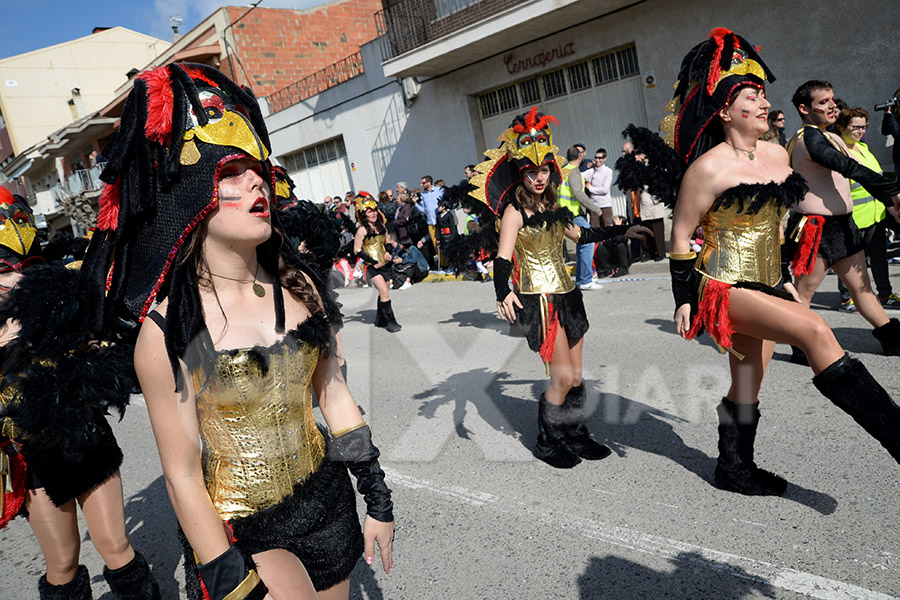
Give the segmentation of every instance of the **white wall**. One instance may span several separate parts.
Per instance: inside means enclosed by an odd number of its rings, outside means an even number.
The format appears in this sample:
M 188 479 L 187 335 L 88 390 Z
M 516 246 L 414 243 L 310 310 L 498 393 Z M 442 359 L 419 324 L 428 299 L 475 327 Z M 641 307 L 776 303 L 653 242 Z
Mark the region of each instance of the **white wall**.
M 353 188 L 373 191 L 393 186 L 400 179 L 414 186 L 425 173 L 453 184 L 462 179 L 465 164 L 480 162 L 483 138 L 474 95 L 523 78 L 508 73 L 503 58 L 510 51 L 524 56 L 574 40 L 575 53 L 547 67 L 548 71 L 631 42 L 636 43 L 641 73 L 655 72 L 657 87 L 643 91 L 649 126 L 659 123 L 671 94 L 682 56 L 715 26 L 728 26 L 761 48 L 761 54 L 778 79 L 767 89 L 774 106 L 785 111 L 789 133 L 800 125 L 789 99 L 798 85 L 808 79 L 827 79 L 833 83 L 838 96 L 871 112 L 873 104 L 886 100 L 900 84 L 900 47 L 896 43 L 896 26 L 900 21 L 900 1 L 859 0 L 847 11 L 847 5 L 831 1 L 799 0 L 789 4 L 779 0 L 760 0 L 751 6 L 731 0 L 697 0 L 689 2 L 647 1 L 632 8 L 508 50 L 509 38 L 498 40 L 497 55 L 422 82 L 420 95 L 407 110 L 398 84 L 382 75 L 378 39 L 362 48 L 366 74 L 267 118 L 276 156 L 343 134 L 350 162 L 356 166 L 351 173 Z M 890 165 L 890 151 L 880 133 L 881 114 L 874 114 L 868 135 L 869 145 L 887 169 Z M 621 139 L 604 142 L 613 159 Z M 554 139 L 561 149 L 578 140 Z

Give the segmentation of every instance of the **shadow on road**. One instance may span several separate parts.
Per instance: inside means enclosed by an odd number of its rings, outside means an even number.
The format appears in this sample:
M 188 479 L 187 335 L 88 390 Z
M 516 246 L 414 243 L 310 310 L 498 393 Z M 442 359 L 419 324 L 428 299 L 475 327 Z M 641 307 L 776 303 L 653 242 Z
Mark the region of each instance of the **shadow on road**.
M 182 550 L 177 538 L 177 520 L 171 505 L 163 476 L 160 476 L 146 488 L 127 499 L 125 503 L 125 515 L 127 531 L 133 547 L 144 555 L 158 583 L 163 598 L 180 598 L 180 586 L 175 577 L 176 570 L 181 568 Z M 99 600 L 116 600 L 111 592 L 103 595 Z
M 366 324 L 374 324 L 377 310 L 373 309 L 365 309 L 345 315 L 343 319 L 344 323 L 355 322 Z
M 484 312 L 477 309 L 472 310 L 458 311 L 446 320 L 438 322 L 442 324 L 456 324 L 460 327 L 468 327 L 482 329 L 493 330 L 503 334 L 510 334 L 512 329 L 516 334 L 521 330 L 517 327 L 511 327 L 509 323 L 500 319 L 494 312 Z
M 655 326 L 662 332 L 674 335 L 678 335 L 675 326 L 674 321 L 670 319 L 646 319 L 645 323 Z M 711 337 L 704 333 L 691 340 L 714 349 L 718 352 L 718 347 Z M 686 344 L 690 341 L 684 340 Z
M 776 589 L 768 583 L 737 566 L 714 561 L 692 552 L 683 552 L 669 559 L 675 570 L 660 572 L 616 556 L 592 557 L 586 570 L 578 579 L 581 600 L 595 600 L 609 598 L 620 600 L 650 600 L 666 598 L 714 598 L 718 600 L 737 600 L 760 597 L 775 598 Z
M 528 450 L 533 451 L 537 435 L 537 396 L 547 387 L 544 380 L 512 380 L 507 372 L 496 373 L 484 367 L 452 375 L 439 384 L 412 397 L 423 401 L 418 413 L 425 418 L 434 418 L 440 406 L 452 405 L 455 431 L 461 439 L 471 440 L 473 432 L 466 424 L 469 409 L 474 408 L 478 417 L 498 432 L 517 438 Z M 630 447 L 662 456 L 680 465 L 709 485 L 713 485 L 713 475 L 717 459 L 687 445 L 674 429 L 673 423 L 687 423 L 684 418 L 613 393 L 597 393 L 594 382 L 588 381 L 586 407 L 589 429 L 599 441 L 608 445 L 620 456 L 625 457 Z M 791 484 L 783 497 L 813 509 L 822 514 L 832 514 L 838 502 L 829 495 Z M 531 385 L 531 395 L 525 398 L 506 395 L 503 390 L 517 385 Z M 717 431 L 711 426 L 709 436 L 717 436 Z
M 351 574 L 349 600 L 384 600 L 384 596 L 383 592 L 374 576 L 373 569 L 375 566 L 380 564 L 380 558 L 376 557 L 375 564 L 371 566 L 366 564 L 363 558 L 359 560 Z

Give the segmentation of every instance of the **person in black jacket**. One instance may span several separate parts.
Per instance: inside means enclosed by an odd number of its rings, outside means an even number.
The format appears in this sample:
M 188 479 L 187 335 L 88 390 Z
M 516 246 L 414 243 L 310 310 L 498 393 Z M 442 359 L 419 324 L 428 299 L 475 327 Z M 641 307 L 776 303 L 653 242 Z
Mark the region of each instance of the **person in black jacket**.
M 437 220 L 437 236 L 440 266 L 446 267 L 446 259 L 444 253 L 447 245 L 457 240 L 459 236 L 456 219 L 453 213 L 449 211 L 448 203 L 442 200 L 438 205 Z

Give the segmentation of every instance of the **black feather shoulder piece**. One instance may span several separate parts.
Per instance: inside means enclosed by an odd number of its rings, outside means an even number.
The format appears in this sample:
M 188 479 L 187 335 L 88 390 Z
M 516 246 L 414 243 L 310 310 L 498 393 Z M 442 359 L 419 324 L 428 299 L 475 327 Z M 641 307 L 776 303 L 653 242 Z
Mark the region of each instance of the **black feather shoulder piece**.
M 327 274 L 331 269 L 340 249 L 341 222 L 320 206 L 304 199 L 285 209 L 277 211 L 277 227 L 282 231 L 291 250 L 302 253 L 304 259 L 321 273 Z M 302 243 L 303 251 L 298 250 Z
M 771 201 L 784 208 L 789 209 L 798 203 L 808 191 L 807 181 L 798 173 L 793 173 L 782 182 L 771 182 L 763 184 L 743 184 L 730 188 L 717 198 L 713 205 L 712 210 L 727 209 L 737 204 L 737 213 L 757 214 L 765 204 Z
M 0 304 L 0 321 L 16 320 L 20 327 L 16 337 L 4 347 L 3 385 L 12 391 L 13 402 L 9 406 L 9 414 L 28 439 L 46 440 L 67 447 L 73 457 L 82 444 L 97 416 L 115 410 L 122 416 L 131 394 L 140 392 L 133 366 L 133 352 L 136 329 L 124 329 L 113 335 L 108 331 L 91 329 L 90 282 L 78 271 L 65 268 L 58 264 L 46 264 L 30 268 Z
M 92 298 L 96 293 L 94 286 L 80 271 L 66 268 L 58 263 L 46 263 L 29 268 L 0 304 L 0 322 L 11 320 L 17 321 L 20 329 L 8 352 L 5 370 L 10 374 L 23 369 L 35 360 L 58 361 L 69 353 L 85 351 L 91 344 L 106 341 L 109 334 L 97 330 L 93 324 L 92 299 L 102 303 L 102 290 L 99 298 Z
M 308 344 L 317 348 L 326 356 L 331 356 L 334 348 L 334 333 L 326 314 L 320 312 L 311 315 L 293 331 L 296 338 Z
M 537 212 L 530 215 L 523 214 L 523 227 L 548 228 L 561 221 L 566 226 L 574 224 L 574 216 L 571 211 L 563 207 L 550 211 Z
M 684 162 L 672 148 L 656 133 L 646 128 L 630 124 L 623 132 L 624 137 L 630 139 L 635 151 L 616 160 L 615 168 L 618 173 L 617 185 L 621 191 L 625 193 L 646 188 L 651 195 L 659 199 L 670 209 L 674 208 L 678 192 L 686 167 Z M 646 161 L 637 160 L 636 155 L 645 155 Z

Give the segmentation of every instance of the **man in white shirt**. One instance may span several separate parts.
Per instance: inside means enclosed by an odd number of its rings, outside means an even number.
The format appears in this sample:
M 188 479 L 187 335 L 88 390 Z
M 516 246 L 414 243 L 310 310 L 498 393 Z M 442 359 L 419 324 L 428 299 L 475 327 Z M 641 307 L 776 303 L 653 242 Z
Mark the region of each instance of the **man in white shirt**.
M 601 215 L 592 215 L 591 226 L 599 225 L 608 226 L 613 225 L 613 216 L 612 201 L 610 193 L 613 177 L 612 169 L 605 165 L 608 154 L 604 148 L 600 148 L 595 153 L 592 169 L 585 170 L 582 174 L 585 180 L 590 199 L 601 211 Z

